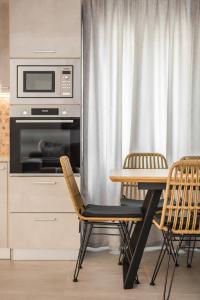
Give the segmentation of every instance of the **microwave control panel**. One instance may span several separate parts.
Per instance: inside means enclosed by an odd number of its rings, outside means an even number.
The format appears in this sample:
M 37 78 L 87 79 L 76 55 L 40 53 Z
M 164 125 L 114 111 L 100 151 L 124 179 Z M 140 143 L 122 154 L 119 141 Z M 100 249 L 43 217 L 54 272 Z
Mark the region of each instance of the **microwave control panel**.
M 66 97 L 72 98 L 73 96 L 73 67 L 72 65 L 70 66 L 64 66 L 61 70 L 61 96 Z

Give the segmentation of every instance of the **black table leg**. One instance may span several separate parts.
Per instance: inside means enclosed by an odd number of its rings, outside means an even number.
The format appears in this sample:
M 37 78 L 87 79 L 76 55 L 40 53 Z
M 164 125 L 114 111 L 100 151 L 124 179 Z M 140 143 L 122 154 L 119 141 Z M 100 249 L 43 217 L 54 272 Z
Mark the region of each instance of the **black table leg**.
M 138 222 L 135 226 L 130 242 L 131 249 L 133 254 L 129 265 L 127 258 L 125 256 L 123 263 L 123 273 L 124 289 L 129 289 L 133 288 L 133 286 L 138 270 L 143 254 L 144 250 L 152 224 L 152 220 L 157 208 L 162 191 L 161 189 L 159 190 L 148 190 L 143 206 L 144 218 L 142 222 Z

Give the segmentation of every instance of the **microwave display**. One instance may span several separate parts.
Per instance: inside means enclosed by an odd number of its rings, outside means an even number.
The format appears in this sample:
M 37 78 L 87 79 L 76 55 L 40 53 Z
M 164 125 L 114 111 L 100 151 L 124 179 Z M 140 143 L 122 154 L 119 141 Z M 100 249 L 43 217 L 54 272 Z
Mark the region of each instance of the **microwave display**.
M 39 92 L 55 92 L 55 72 L 53 71 L 24 71 L 23 74 L 23 91 L 26 92 L 34 92 L 38 93 Z

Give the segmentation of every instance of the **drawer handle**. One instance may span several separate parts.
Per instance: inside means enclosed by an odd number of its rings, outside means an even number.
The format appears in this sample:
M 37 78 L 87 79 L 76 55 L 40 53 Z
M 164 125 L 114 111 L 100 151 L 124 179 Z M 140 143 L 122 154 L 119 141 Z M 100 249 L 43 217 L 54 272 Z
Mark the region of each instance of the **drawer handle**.
M 36 221 L 41 221 L 50 222 L 58 220 L 54 217 L 50 218 L 37 218 L 33 220 Z
M 5 170 L 6 170 L 6 167 L 0 167 L 0 171 Z
M 56 50 L 34 50 L 33 53 L 56 53 Z
M 58 183 L 54 181 L 55 182 L 52 182 L 48 181 L 50 182 L 46 181 L 41 182 L 43 181 L 39 182 L 41 181 L 37 182 L 34 182 L 34 184 L 39 185 L 55 185 Z

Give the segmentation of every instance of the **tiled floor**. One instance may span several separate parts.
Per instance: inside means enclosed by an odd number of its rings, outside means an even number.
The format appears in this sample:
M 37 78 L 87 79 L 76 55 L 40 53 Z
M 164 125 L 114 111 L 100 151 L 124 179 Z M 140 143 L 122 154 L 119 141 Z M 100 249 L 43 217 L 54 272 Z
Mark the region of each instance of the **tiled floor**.
M 72 278 L 74 266 L 74 262 L 47 262 L 18 262 L 0 261 L 0 300 L 79 300 L 97 300 L 101 299 L 108 300 L 123 300 L 127 299 L 148 300 L 157 300 L 162 299 L 164 272 L 166 264 L 164 264 L 155 287 L 148 286 L 155 262 L 157 252 L 145 253 L 141 266 L 139 274 L 141 284 L 134 289 L 130 290 L 123 290 L 122 285 L 122 272 L 121 267 L 117 265 L 118 256 L 111 255 L 108 251 L 95 253 L 89 252 L 87 256 L 82 270 L 81 270 L 78 283 L 73 283 Z M 185 256 L 181 255 L 180 260 L 181 266 L 177 268 L 172 293 L 170 299 L 193 300 L 200 300 L 200 253 L 195 253 L 193 268 L 188 270 L 185 266 Z

